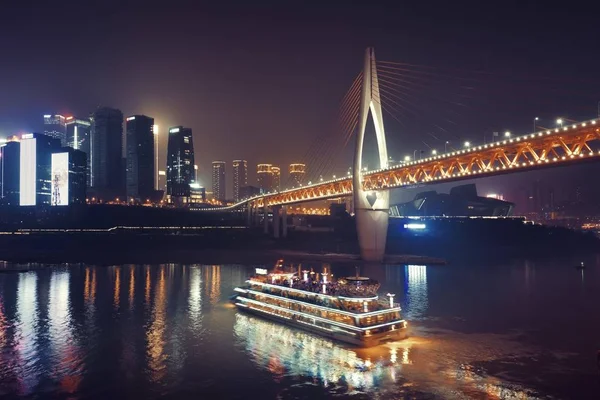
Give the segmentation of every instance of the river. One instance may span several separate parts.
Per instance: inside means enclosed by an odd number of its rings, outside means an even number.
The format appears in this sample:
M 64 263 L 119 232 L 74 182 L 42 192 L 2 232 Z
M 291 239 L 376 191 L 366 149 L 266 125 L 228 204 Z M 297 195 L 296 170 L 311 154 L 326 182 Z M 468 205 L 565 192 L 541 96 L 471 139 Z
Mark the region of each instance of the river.
M 28 265 L 29 272 L 0 274 L 0 397 L 79 399 L 159 398 L 256 399 L 313 399 L 320 398 L 387 399 L 544 398 L 600 399 L 600 379 L 595 358 L 600 346 L 600 259 L 590 258 L 584 271 L 573 268 L 580 259 L 524 260 L 439 266 L 409 265 L 365 266 L 359 272 L 381 282 L 380 295 L 394 293 L 409 323 L 410 339 L 370 349 L 353 349 L 305 332 L 238 312 L 227 300 L 258 265 L 130 265 L 108 266 L 74 265 Z M 335 276 L 355 275 L 354 266 L 326 265 Z M 320 272 L 323 264 L 303 264 Z

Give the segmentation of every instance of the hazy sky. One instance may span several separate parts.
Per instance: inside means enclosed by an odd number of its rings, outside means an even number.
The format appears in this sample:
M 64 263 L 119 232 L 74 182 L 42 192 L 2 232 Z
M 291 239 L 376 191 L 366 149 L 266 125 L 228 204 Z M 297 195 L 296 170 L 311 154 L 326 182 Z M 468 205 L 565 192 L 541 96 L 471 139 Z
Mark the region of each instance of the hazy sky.
M 361 69 L 365 47 L 374 45 L 378 59 L 409 64 L 397 71 L 400 105 L 384 116 L 391 155 L 396 159 L 430 147 L 441 149 L 447 139 L 457 146 L 465 140 L 481 142 L 495 131 L 522 133 L 532 129 L 533 117 L 539 116 L 541 126 L 550 126 L 558 116 L 579 120 L 596 116 L 600 94 L 599 26 L 596 9 L 561 3 L 560 7 L 522 2 L 435 2 L 265 1 L 219 2 L 51 1 L 34 6 L 13 2 L 0 7 L 0 136 L 22 131 L 39 131 L 44 113 L 86 116 L 99 105 L 119 108 L 127 115 L 142 113 L 154 117 L 164 133 L 167 126 L 182 125 L 193 128 L 196 157 L 203 183 L 210 189 L 210 163 L 214 160 L 228 161 L 228 193 L 231 197 L 231 160 L 247 159 L 251 170 L 250 183 L 255 183 L 255 163 L 267 162 L 284 166 L 303 159 L 310 145 L 320 136 L 331 134 L 331 124 L 338 116 L 341 99 Z M 337 157 L 337 173 L 343 173 L 351 161 L 351 144 Z M 165 161 L 166 135 L 161 136 L 161 170 Z

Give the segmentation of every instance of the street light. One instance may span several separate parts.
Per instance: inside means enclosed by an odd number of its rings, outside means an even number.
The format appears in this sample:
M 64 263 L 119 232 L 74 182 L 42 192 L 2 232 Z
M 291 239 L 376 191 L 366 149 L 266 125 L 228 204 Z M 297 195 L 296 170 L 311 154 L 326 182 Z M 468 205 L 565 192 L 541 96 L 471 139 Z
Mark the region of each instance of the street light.
M 447 153 L 447 145 L 451 142 L 447 141 L 445 143 L 444 149 L 444 153 Z
M 556 124 L 562 127 L 563 123 L 563 119 L 561 118 L 559 118 L 556 120 Z
M 510 131 L 506 131 L 504 134 L 505 137 L 509 138 L 511 136 L 511 132 Z
M 432 151 L 432 155 L 436 155 L 437 154 L 437 150 L 433 149 Z
M 533 123 L 533 132 L 537 131 L 536 130 L 536 122 L 540 119 L 537 117 L 535 117 Z
M 470 142 L 469 141 L 465 141 L 464 143 L 464 147 L 468 147 L 466 148 L 470 147 Z
M 416 160 L 416 154 L 417 150 L 414 150 L 413 155 L 413 160 L 417 161 Z
M 410 156 L 406 155 L 404 158 L 404 160 L 405 162 L 409 162 L 411 160 Z

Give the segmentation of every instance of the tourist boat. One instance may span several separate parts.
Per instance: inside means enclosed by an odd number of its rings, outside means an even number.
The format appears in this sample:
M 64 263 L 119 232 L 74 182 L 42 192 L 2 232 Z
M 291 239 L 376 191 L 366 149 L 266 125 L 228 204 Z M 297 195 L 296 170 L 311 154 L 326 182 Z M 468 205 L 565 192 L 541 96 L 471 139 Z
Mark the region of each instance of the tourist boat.
M 336 280 L 326 272 L 320 274 L 306 270 L 300 271 L 286 270 L 279 261 L 271 272 L 261 268 L 256 268 L 256 274 L 247 280 L 244 286 L 235 288 L 237 295 L 233 301 L 238 309 L 320 334 L 327 337 L 361 347 L 371 347 L 386 342 L 405 338 L 407 323 L 401 316 L 401 307 L 393 301 L 394 294 L 387 294 L 388 300 L 380 299 L 377 293 L 380 285 L 375 280 L 359 276 L 348 277 Z

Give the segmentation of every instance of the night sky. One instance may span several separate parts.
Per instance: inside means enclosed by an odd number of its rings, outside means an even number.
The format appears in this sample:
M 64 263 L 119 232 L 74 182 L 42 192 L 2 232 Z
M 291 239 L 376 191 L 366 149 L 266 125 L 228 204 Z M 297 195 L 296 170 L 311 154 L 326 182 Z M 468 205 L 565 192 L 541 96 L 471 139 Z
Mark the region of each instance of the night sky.
M 161 170 L 165 161 L 166 127 L 174 125 L 190 126 L 194 132 L 196 159 L 201 171 L 201 182 L 210 188 L 210 163 L 214 160 L 228 161 L 228 195 L 231 195 L 231 160 L 241 158 L 249 161 L 251 183 L 255 183 L 255 163 L 268 162 L 284 166 L 302 159 L 318 137 L 336 134 L 331 128 L 339 113 L 340 101 L 361 69 L 365 47 L 374 45 L 377 59 L 407 64 L 402 79 L 416 83 L 407 85 L 406 108 L 397 108 L 393 116 L 384 114 L 390 155 L 399 160 L 417 150 L 442 149 L 446 140 L 458 147 L 465 140 L 480 144 L 495 131 L 530 132 L 534 117 L 540 117 L 539 126 L 552 126 L 557 116 L 579 120 L 596 117 L 600 95 L 600 70 L 598 9 L 566 3 L 488 2 L 361 2 L 313 2 L 177 2 L 53 1 L 34 6 L 13 2 L 0 7 L 0 136 L 42 129 L 42 114 L 58 112 L 64 115 L 88 116 L 98 105 L 120 108 L 125 115 L 144 114 L 154 117 L 161 130 Z M 480 181 L 480 191 L 499 190 L 508 193 L 534 175 Z M 598 167 L 576 167 L 535 174 L 543 179 L 568 178 L 582 171 L 598 171 Z M 344 173 L 351 160 L 351 144 L 336 160 L 335 173 Z

